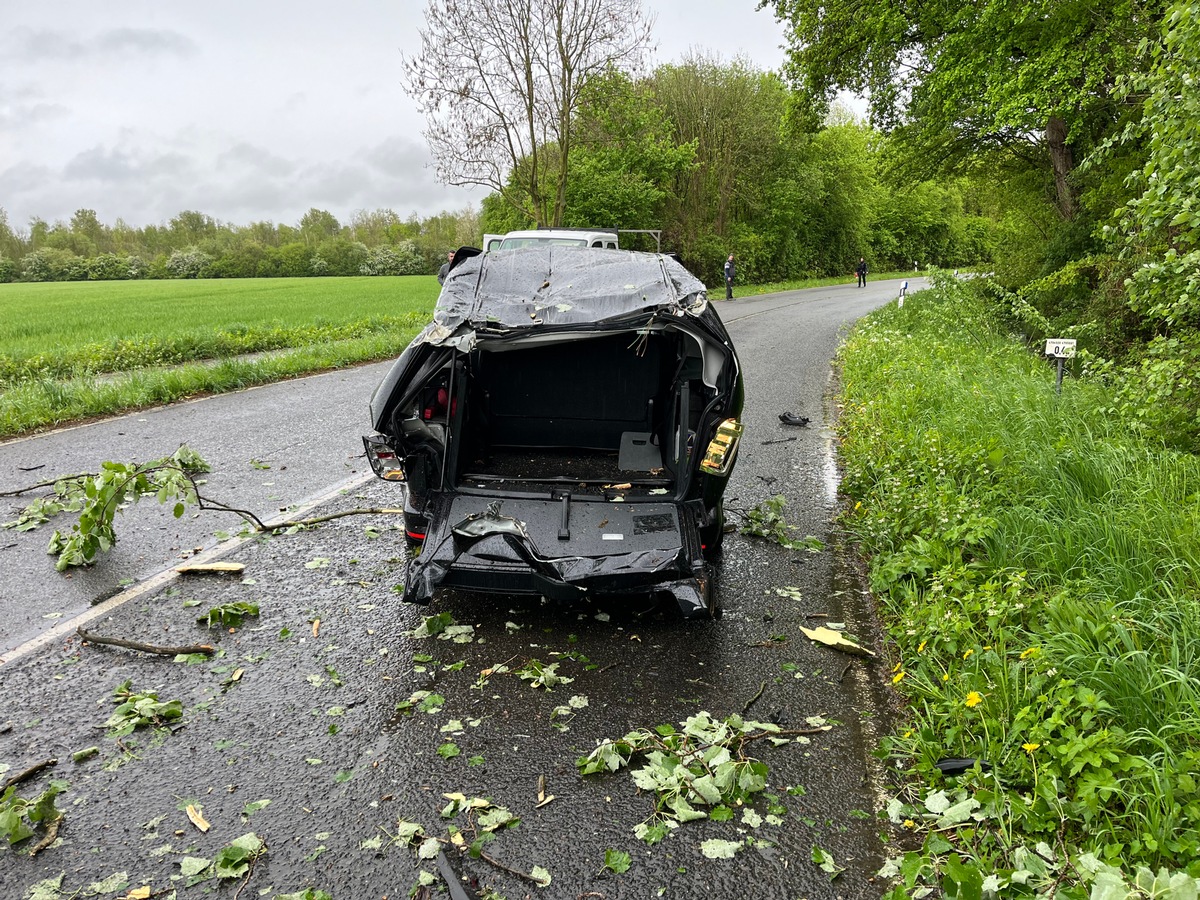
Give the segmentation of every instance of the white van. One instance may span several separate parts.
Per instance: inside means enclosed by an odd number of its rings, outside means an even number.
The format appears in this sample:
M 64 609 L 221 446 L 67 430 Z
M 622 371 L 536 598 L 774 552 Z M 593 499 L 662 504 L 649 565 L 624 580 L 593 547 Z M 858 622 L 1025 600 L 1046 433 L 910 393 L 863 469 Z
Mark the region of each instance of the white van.
M 498 248 L 490 246 L 485 235 L 485 250 L 498 249 L 504 250 L 533 246 L 570 246 L 615 249 L 619 249 L 617 231 L 558 228 L 512 231 L 505 235 Z

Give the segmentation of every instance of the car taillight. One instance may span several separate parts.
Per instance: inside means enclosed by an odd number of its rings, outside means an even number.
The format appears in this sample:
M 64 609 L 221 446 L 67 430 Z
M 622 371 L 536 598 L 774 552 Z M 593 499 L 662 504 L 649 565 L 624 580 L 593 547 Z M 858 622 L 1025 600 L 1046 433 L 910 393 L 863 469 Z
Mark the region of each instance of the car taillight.
M 716 433 L 707 448 L 700 465 L 701 470 L 707 474 L 722 475 L 728 474 L 736 457 L 739 441 L 744 429 L 742 423 L 733 417 L 723 421 L 717 428 Z
M 375 474 L 382 479 L 390 481 L 405 481 L 405 476 L 402 465 L 402 461 L 389 444 L 381 437 L 364 436 L 363 440 L 367 458 Z

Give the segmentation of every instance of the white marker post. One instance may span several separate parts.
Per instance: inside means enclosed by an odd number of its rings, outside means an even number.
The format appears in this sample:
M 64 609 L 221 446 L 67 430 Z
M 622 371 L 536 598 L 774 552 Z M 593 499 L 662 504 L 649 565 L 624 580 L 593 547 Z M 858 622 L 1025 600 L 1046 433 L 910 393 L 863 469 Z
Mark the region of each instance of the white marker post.
M 898 307 L 903 307 L 909 284 L 907 280 L 902 282 L 899 294 L 898 301 Z
M 1044 355 L 1055 359 L 1057 367 L 1056 393 L 1061 395 L 1061 388 L 1065 359 L 1075 358 L 1077 347 L 1077 339 L 1070 339 L 1058 338 L 1054 339 L 1047 339 L 1045 348 Z

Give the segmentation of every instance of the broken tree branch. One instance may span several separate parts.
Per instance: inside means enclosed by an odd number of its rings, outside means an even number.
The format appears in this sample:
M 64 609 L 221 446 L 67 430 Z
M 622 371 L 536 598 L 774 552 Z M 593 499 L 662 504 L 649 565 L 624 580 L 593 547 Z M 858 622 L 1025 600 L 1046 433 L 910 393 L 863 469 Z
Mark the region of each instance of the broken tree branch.
M 482 859 L 501 870 L 539 886 L 546 886 L 543 882 L 531 874 L 510 867 L 485 853 L 480 852 L 478 858 Z M 459 847 L 450 840 L 445 838 L 438 837 L 435 839 L 445 846 L 452 847 L 461 853 L 465 852 L 464 848 Z
M 50 821 L 47 827 L 45 836 L 36 844 L 30 848 L 29 855 L 31 857 L 35 856 L 43 850 L 48 848 L 56 841 L 60 824 L 63 820 L 63 816 L 59 815 L 58 817 Z
M 91 478 L 96 477 L 96 472 L 60 476 L 42 481 L 32 485 L 17 489 L 5 491 L 0 491 L 0 497 L 7 497 L 18 496 L 22 494 L 45 488 L 54 486 L 60 482 Z
M 750 708 L 760 699 L 764 692 L 767 685 L 767 681 L 762 681 L 758 690 L 754 696 L 743 705 L 742 716 L 746 715 Z
M 87 631 L 80 626 L 76 631 L 83 640 L 93 644 L 114 646 L 158 655 L 169 656 L 198 653 L 203 654 L 212 654 L 216 652 L 215 648 L 210 645 L 196 645 L 177 647 L 167 647 L 123 639 L 100 636 Z
M 402 514 L 403 510 L 387 508 L 358 508 L 304 519 L 276 522 L 269 525 L 253 512 L 226 504 L 201 495 L 196 478 L 189 474 L 200 510 L 228 512 L 235 514 L 254 527 L 255 531 L 262 533 L 274 532 L 282 529 L 296 527 L 306 527 L 354 515 L 381 515 L 385 514 L 396 515 Z
M 299 520 L 287 521 L 271 525 L 268 530 L 275 530 L 297 526 L 306 527 L 353 515 L 401 515 L 404 510 L 388 508 L 357 508 L 355 509 Z
M 23 782 L 31 778 L 43 770 L 57 764 L 57 758 L 51 758 L 38 763 L 24 771 L 7 779 L 0 787 L 0 793 L 12 786 Z

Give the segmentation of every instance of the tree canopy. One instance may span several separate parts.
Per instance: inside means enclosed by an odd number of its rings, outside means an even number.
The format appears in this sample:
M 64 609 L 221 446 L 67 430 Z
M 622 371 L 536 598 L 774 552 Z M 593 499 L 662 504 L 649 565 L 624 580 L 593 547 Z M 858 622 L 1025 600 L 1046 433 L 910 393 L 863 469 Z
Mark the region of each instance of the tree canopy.
M 406 86 L 427 119 L 426 136 L 440 180 L 453 185 L 481 185 L 495 190 L 502 201 L 540 225 L 561 225 L 564 217 L 571 154 L 574 148 L 575 111 L 589 81 L 612 68 L 638 70 L 649 47 L 651 22 L 642 13 L 640 0 L 514 0 L 502 4 L 484 0 L 432 0 L 427 4 L 419 54 L 405 60 Z M 552 147 L 554 163 L 551 169 L 541 157 Z M 521 191 L 513 191 L 513 174 L 519 174 Z
M 1049 167 L 1060 214 L 1069 219 L 1077 212 L 1077 190 L 1071 177 L 1081 157 L 1109 135 L 1126 111 L 1113 91 L 1121 74 L 1133 70 L 1140 42 L 1156 34 L 1166 4 L 1160 0 L 1001 0 L 881 0 L 866 6 L 856 0 L 763 0 L 789 28 L 789 74 L 805 109 L 818 115 L 841 88 L 869 95 L 872 120 L 887 132 L 901 127 L 918 130 L 917 153 L 931 168 L 985 158 L 988 151 L 997 151 Z

